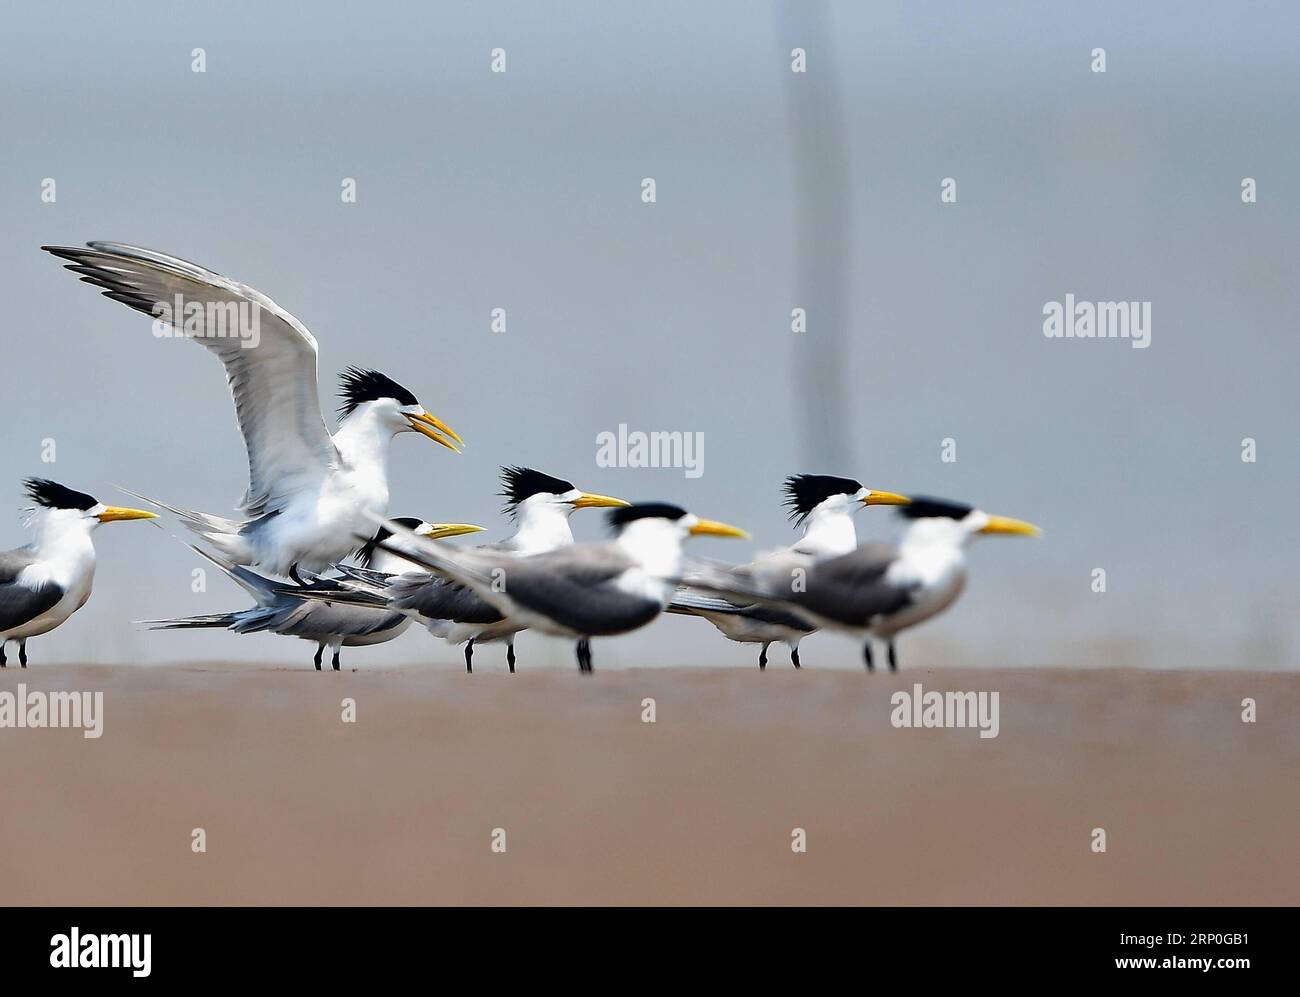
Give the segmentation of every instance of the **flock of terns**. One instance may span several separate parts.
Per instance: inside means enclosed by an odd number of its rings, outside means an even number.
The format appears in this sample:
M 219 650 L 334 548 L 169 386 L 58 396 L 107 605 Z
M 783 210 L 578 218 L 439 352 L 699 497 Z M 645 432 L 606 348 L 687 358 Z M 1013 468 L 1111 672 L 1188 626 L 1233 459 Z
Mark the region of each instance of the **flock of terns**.
M 445 543 L 447 538 L 481 531 L 479 526 L 388 517 L 388 452 L 395 435 L 414 431 L 455 452 L 463 440 L 401 385 L 379 372 L 351 367 L 342 376 L 339 428 L 331 435 L 321 414 L 317 386 L 317 342 L 299 321 L 259 291 L 173 256 L 118 243 L 93 242 L 84 247 L 42 247 L 103 294 L 157 320 L 178 304 L 187 305 L 184 333 L 215 353 L 225 368 L 248 456 L 249 484 L 237 518 L 225 518 L 135 496 L 175 517 L 202 540 L 193 548 L 246 590 L 255 605 L 235 612 L 147 622 L 159 629 L 222 628 L 238 633 L 269 632 L 316 642 L 315 669 L 327 648 L 338 671 L 340 648 L 387 642 L 417 621 L 434 635 L 463 646 L 468 671 L 476 644 L 505 642 L 509 671 L 516 670 L 515 635 L 526 628 L 574 640 L 580 671 L 592 671 L 591 638 L 629 633 L 666 612 L 702 617 L 731 641 L 760 645 L 759 666 L 766 667 L 769 644 L 784 642 L 797 669 L 800 639 L 820 628 L 846 631 L 862 639 L 865 666 L 873 670 L 872 638 L 886 641 L 889 669 L 897 669 L 894 636 L 946 609 L 963 590 L 966 542 L 980 534 L 1037 535 L 1035 526 L 961 504 L 870 489 L 850 478 L 800 473 L 785 480 L 786 507 L 803 534 L 794 544 L 739 566 L 684 557 L 683 541 L 697 535 L 746 538 L 744 531 L 663 502 L 630 502 L 581 490 L 568 481 L 525 466 L 502 468 L 503 494 L 517 530 L 505 541 L 473 547 Z M 96 560 L 91 535 L 100 523 L 157 518 L 155 512 L 111 506 L 46 478 L 25 481 L 35 542 L 0 554 L 0 668 L 7 642 L 17 641 L 21 666 L 27 666 L 26 641 L 62 625 L 89 599 Z M 905 526 L 897 544 L 858 543 L 852 513 L 870 504 L 896 506 Z M 583 508 L 607 508 L 612 540 L 575 544 L 568 517 Z M 255 345 L 214 320 L 239 308 L 255 308 L 260 326 Z

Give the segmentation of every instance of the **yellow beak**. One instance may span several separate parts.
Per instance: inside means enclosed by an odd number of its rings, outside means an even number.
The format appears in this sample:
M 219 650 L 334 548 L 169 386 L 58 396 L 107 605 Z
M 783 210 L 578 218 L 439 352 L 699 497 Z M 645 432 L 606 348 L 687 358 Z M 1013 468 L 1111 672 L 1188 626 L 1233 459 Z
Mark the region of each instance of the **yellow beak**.
M 428 531 L 421 531 L 421 535 L 434 540 L 485 531 L 484 528 L 476 525 L 449 523 L 427 523 Z
M 1007 517 L 989 515 L 987 524 L 978 531 L 982 534 L 1001 534 L 1035 536 L 1041 535 L 1041 530 L 1034 525 L 1027 522 Z
M 631 503 L 618 498 L 597 494 L 584 492 L 571 503 L 575 509 L 609 507 L 627 507 Z
M 158 518 L 157 514 L 147 511 L 129 508 L 106 506 L 103 511 L 96 517 L 100 523 L 119 521 L 151 519 Z
M 745 531 L 733 526 L 712 520 L 701 519 L 690 528 L 689 533 L 694 536 L 703 535 L 749 539 L 749 534 Z
M 877 505 L 901 506 L 911 504 L 911 499 L 903 495 L 884 491 L 868 490 L 868 495 L 862 501 L 866 506 Z
M 416 414 L 405 414 L 412 429 L 431 439 L 456 453 L 460 451 L 455 444 L 463 445 L 463 440 L 447 425 L 426 411 Z

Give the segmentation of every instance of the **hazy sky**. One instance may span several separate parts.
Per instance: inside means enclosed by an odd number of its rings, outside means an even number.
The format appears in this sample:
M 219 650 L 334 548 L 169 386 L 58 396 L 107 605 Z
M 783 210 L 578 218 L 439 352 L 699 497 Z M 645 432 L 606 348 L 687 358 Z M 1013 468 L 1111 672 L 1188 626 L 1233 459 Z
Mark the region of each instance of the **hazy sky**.
M 1296 420 L 1300 18 L 1293 4 L 886 4 L 834 3 L 822 29 L 803 10 L 749 3 L 520 3 L 474 4 L 64 4 L 7 10 L 0 42 L 0 249 L 6 290 L 2 546 L 21 543 L 19 478 L 41 473 L 118 502 L 113 482 L 208 512 L 228 513 L 246 486 L 245 460 L 219 364 L 195 344 L 154 340 L 144 318 L 80 285 L 37 246 L 109 238 L 171 251 L 260 288 L 304 321 L 320 341 L 324 403 L 332 409 L 334 375 L 352 362 L 390 372 L 467 439 L 462 458 L 408 435 L 395 440 L 392 513 L 484 523 L 502 537 L 496 466 L 529 463 L 594 491 L 673 501 L 751 529 L 757 548 L 790 542 L 778 491 L 784 475 L 815 470 L 856 476 L 873 487 L 950 496 L 1043 525 L 1042 541 L 987 540 L 971 550 L 971 585 L 953 611 L 900 641 L 903 667 L 940 663 L 1295 668 Z M 222 657 L 308 662 L 312 646 L 283 638 L 143 633 L 128 620 L 242 608 L 243 592 L 215 576 L 203 595 L 189 591 L 194 555 L 158 530 L 125 524 L 100 530 L 96 592 L 70 624 L 31 644 L 34 660 L 157 661 Z M 596 647 L 596 665 L 753 663 L 757 649 L 728 643 L 701 621 L 673 619 Z M 1044 338 L 1043 305 L 1065 297 L 1152 302 L 1152 345 Z M 597 433 L 630 429 L 704 433 L 704 473 L 596 467 Z M 459 661 L 459 651 L 414 632 L 387 646 L 346 651 L 346 662 Z M 804 645 L 808 665 L 856 667 L 857 651 L 846 639 L 820 635 Z M 522 665 L 572 665 L 567 644 L 527 634 L 519 642 Z M 896 523 L 876 509 L 859 514 L 860 535 L 889 537 Z M 699 553 L 740 559 L 750 547 L 712 540 Z M 603 534 L 596 513 L 575 515 L 582 538 Z M 791 78 L 792 47 L 807 46 L 808 74 Z M 808 309 L 809 332 L 790 332 L 791 308 Z M 341 203 L 342 178 L 357 179 L 357 203 Z M 507 73 L 489 72 L 494 47 L 507 50 Z M 956 179 L 957 203 L 940 203 L 941 180 Z M 1258 203 L 1242 203 L 1242 178 L 1256 179 Z M 657 204 L 641 202 L 643 177 L 656 179 Z M 1241 461 L 1242 438 L 1257 440 L 1257 462 Z M 488 326 L 495 307 L 507 309 L 507 333 Z M 41 463 L 42 440 L 57 441 L 57 463 Z M 502 649 L 485 647 L 476 660 L 496 669 Z M 1093 569 L 1107 570 L 1107 593 L 1091 591 Z M 207 72 L 191 72 L 193 48 L 205 48 Z M 57 202 L 41 203 L 45 177 L 57 181 Z M 1106 49 L 1106 73 L 1090 71 L 1096 47 Z M 956 440 L 956 463 L 941 461 L 943 439 Z M 828 98 L 833 113 L 799 119 Z

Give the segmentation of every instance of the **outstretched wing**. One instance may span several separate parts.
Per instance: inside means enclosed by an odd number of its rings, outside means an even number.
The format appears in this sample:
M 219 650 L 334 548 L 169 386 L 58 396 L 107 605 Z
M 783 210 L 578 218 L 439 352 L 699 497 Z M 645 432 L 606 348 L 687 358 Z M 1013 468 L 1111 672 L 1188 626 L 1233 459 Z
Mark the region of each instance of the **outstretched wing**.
M 222 361 L 231 390 L 249 461 L 249 486 L 240 506 L 251 518 L 276 510 L 288 495 L 316 484 L 336 464 L 340 458 L 322 418 L 317 385 L 317 342 L 303 324 L 261 292 L 181 259 L 142 248 L 110 242 L 90 242 L 88 248 L 47 246 L 42 249 L 70 262 L 65 266 L 84 281 L 103 289 L 104 295 L 154 318 L 174 316 L 186 335 L 196 339 Z M 234 323 L 257 321 L 256 336 Z

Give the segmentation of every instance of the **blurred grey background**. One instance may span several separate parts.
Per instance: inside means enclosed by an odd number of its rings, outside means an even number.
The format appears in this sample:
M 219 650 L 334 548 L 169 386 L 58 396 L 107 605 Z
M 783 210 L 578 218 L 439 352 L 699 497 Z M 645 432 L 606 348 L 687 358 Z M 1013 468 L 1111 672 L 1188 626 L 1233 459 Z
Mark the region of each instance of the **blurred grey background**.
M 146 320 L 78 283 L 37 246 L 100 239 L 134 242 L 187 257 L 266 291 L 317 335 L 328 408 L 337 371 L 353 362 L 393 374 L 468 440 L 460 459 L 411 435 L 394 441 L 393 513 L 482 522 L 501 536 L 496 466 L 527 462 L 603 493 L 670 499 L 750 528 L 760 549 L 789 541 L 778 486 L 798 470 L 850 474 L 875 487 L 951 496 L 1043 525 L 1042 542 L 988 541 L 971 550 L 971 586 L 951 613 L 902 639 L 903 668 L 928 664 L 1295 668 L 1295 373 L 1300 362 L 1295 301 L 1300 13 L 1290 3 L 886 4 L 663 3 L 57 5 L 7 9 L 0 44 L 4 293 L 3 547 L 21 543 L 19 478 L 41 473 L 120 502 L 111 482 L 220 514 L 243 493 L 246 464 L 219 364 L 194 344 L 153 339 Z M 243 593 L 216 576 L 202 595 L 190 592 L 191 552 L 147 525 L 102 529 L 96 592 L 74 621 L 32 645 L 33 659 L 150 662 L 223 658 L 308 664 L 311 645 L 269 636 L 141 632 L 129 620 L 242 607 Z M 669 618 L 629 638 L 598 642 L 597 666 L 754 664 L 756 648 L 727 643 L 702 621 Z M 1152 300 L 1153 344 L 1044 339 L 1041 307 L 1070 291 L 1083 300 Z M 618 428 L 703 432 L 705 472 L 597 468 L 595 436 Z M 459 652 L 414 631 L 392 644 L 348 652 L 348 665 L 460 660 Z M 804 645 L 810 667 L 859 667 L 853 644 L 824 634 Z M 521 667 L 572 667 L 568 644 L 525 634 Z M 890 537 L 895 521 L 875 508 L 859 514 L 860 536 Z M 698 552 L 739 559 L 745 546 L 713 540 Z M 604 533 L 595 514 L 577 514 L 580 538 Z M 808 308 L 808 334 L 789 332 L 794 306 Z M 790 74 L 794 46 L 808 49 L 808 74 Z M 489 332 L 492 308 L 508 309 L 508 333 Z M 357 178 L 358 203 L 340 203 L 342 178 Z M 942 178 L 957 179 L 958 203 L 940 204 Z M 1240 181 L 1258 180 L 1258 204 L 1241 203 Z M 492 48 L 507 49 L 508 72 L 489 72 Z M 641 178 L 656 178 L 658 203 L 641 203 Z M 480 668 L 500 669 L 501 648 L 483 648 Z M 1240 461 L 1245 436 L 1258 439 L 1258 463 Z M 1107 73 L 1089 71 L 1093 48 L 1106 48 Z M 57 440 L 57 464 L 40 463 L 43 439 Z M 192 48 L 206 49 L 207 73 L 191 73 Z M 943 438 L 957 440 L 957 463 L 940 462 Z M 40 201 L 44 177 L 57 180 L 57 203 Z M 1108 592 L 1090 591 L 1095 567 L 1107 569 Z

